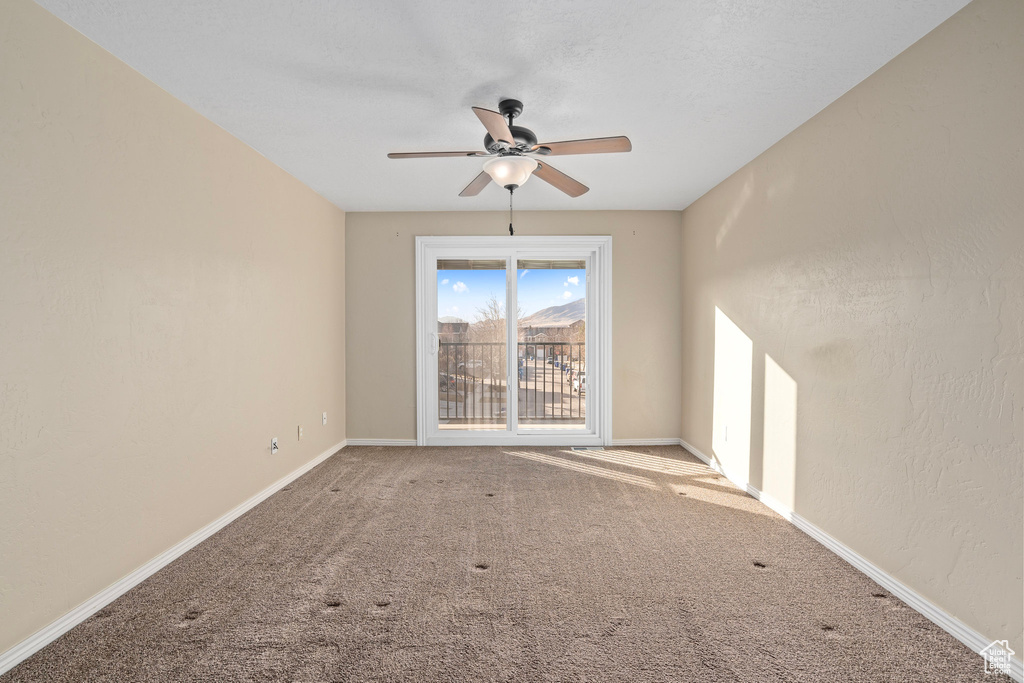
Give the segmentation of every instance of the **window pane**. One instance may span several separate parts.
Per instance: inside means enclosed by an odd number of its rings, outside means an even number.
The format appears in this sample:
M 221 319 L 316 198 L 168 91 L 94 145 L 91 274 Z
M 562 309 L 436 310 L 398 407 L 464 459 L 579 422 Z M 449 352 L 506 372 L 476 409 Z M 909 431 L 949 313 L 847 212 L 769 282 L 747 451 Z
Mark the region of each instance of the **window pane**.
M 518 424 L 529 429 L 580 429 L 586 425 L 586 262 L 581 260 L 519 260 L 517 264 L 518 322 L 517 364 L 519 381 Z
M 438 402 L 438 423 L 441 430 L 487 429 L 505 430 L 507 426 L 506 335 L 505 309 L 506 295 L 506 262 L 502 260 L 439 260 L 437 264 Z

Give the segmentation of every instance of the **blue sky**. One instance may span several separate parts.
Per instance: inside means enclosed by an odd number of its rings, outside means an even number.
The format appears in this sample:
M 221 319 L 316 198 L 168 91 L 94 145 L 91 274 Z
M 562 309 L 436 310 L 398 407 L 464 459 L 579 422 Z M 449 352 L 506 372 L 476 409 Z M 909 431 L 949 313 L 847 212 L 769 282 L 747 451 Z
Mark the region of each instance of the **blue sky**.
M 501 302 L 505 302 L 505 270 L 437 270 L 438 302 L 438 317 L 453 316 L 472 322 L 478 318 L 477 309 L 483 308 L 493 294 Z M 519 269 L 518 274 L 518 295 L 524 317 L 548 307 L 561 305 L 583 298 L 585 294 L 585 269 L 555 269 L 527 270 Z

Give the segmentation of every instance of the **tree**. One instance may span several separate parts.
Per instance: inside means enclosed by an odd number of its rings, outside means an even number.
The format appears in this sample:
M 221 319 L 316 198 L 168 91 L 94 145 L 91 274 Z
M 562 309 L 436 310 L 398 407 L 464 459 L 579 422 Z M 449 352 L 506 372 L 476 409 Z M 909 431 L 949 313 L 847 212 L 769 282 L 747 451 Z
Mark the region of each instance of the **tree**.
M 473 365 L 482 369 L 484 376 L 503 378 L 505 374 L 504 363 L 505 356 L 504 345 L 506 337 L 505 305 L 493 293 L 483 307 L 477 309 L 477 319 L 470 325 L 470 338 L 475 342 L 484 342 L 501 344 L 495 347 L 475 347 L 475 352 L 472 359 Z M 522 319 L 522 310 L 518 307 L 517 312 L 518 321 Z M 493 362 L 497 367 L 491 368 Z
M 477 320 L 473 322 L 470 328 L 471 335 L 474 341 L 489 342 L 504 342 L 506 337 L 505 305 L 492 294 L 490 298 L 482 308 L 477 308 Z M 517 328 L 523 317 L 522 308 L 517 306 Z
M 505 337 L 505 323 L 504 306 L 493 294 L 482 308 L 477 308 L 477 319 L 470 327 L 471 336 L 474 341 L 483 342 L 502 342 Z

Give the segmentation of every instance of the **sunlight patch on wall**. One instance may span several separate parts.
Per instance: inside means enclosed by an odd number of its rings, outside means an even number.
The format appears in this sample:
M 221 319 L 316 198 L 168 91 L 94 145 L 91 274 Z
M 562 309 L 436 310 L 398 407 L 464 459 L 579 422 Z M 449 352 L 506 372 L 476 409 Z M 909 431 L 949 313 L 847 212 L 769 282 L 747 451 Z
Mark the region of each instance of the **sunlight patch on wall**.
M 753 193 L 753 182 L 752 178 L 748 176 L 743 186 L 739 196 L 719 227 L 716 231 L 716 248 L 720 249 L 723 242 L 750 200 Z
M 794 509 L 795 493 L 797 414 L 797 384 L 771 357 L 765 355 L 764 437 L 762 490 L 787 508 Z
M 713 427 L 712 449 L 714 454 L 728 471 L 743 481 L 747 481 L 749 477 L 753 348 L 751 339 L 716 306 L 715 311 L 715 333 Z

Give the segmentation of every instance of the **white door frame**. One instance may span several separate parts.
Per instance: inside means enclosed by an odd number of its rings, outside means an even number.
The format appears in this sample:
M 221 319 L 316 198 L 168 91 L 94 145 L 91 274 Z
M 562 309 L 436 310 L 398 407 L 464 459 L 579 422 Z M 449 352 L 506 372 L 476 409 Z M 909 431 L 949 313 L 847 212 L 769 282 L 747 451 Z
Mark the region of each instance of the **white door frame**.
M 417 371 L 417 445 L 425 445 L 612 445 L 612 236 L 416 236 L 416 349 Z M 585 429 L 541 432 L 517 425 L 518 389 L 517 343 L 518 331 L 515 325 L 507 325 L 507 393 L 506 426 L 505 430 L 440 430 L 437 423 L 438 405 L 436 311 L 436 263 L 438 258 L 508 258 L 506 312 L 517 309 L 517 258 L 579 258 L 587 262 L 586 321 L 587 366 L 593 370 L 587 373 L 587 413 Z

